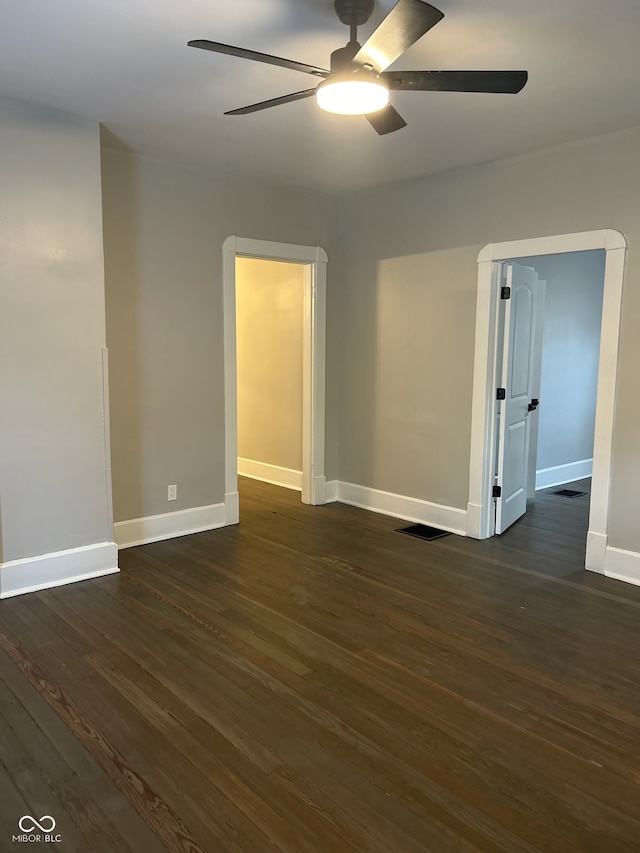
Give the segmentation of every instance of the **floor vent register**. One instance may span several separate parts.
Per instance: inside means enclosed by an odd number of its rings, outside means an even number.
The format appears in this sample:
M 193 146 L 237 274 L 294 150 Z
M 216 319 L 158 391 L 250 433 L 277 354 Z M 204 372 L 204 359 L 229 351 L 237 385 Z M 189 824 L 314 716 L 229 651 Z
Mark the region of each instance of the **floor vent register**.
M 432 541 L 443 537 L 451 535 L 448 531 L 443 530 L 422 524 L 415 524 L 399 529 L 395 531 L 428 541 Z

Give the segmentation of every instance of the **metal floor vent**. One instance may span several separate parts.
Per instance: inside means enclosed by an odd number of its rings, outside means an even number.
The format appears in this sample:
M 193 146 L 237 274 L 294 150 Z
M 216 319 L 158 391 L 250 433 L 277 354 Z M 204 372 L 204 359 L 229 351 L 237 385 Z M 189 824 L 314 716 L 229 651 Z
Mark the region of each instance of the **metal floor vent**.
M 583 496 L 587 494 L 586 492 L 568 489 L 561 489 L 551 493 L 551 494 L 565 497 L 570 498 L 575 498 Z
M 422 524 L 414 524 L 407 527 L 399 529 L 396 532 L 402 533 L 425 540 L 430 541 L 451 535 L 449 532 L 433 527 Z

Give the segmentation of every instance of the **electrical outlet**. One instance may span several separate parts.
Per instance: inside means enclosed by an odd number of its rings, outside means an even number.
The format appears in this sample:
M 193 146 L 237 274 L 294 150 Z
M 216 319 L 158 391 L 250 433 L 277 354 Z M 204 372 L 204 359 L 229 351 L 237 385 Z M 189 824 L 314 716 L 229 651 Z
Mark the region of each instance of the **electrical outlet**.
M 167 501 L 173 501 L 177 500 L 177 485 L 168 485 L 168 492 Z

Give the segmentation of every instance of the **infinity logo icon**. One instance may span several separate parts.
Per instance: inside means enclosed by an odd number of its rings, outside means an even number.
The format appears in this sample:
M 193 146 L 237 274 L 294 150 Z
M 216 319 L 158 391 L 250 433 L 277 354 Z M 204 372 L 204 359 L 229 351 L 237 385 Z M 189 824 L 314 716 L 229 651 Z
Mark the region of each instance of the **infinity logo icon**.
M 50 816 L 46 815 L 41 817 L 39 821 L 30 815 L 25 815 L 20 819 L 19 824 L 20 829 L 26 833 L 30 833 L 37 829 L 46 834 L 52 833 L 56 825 L 56 821 Z

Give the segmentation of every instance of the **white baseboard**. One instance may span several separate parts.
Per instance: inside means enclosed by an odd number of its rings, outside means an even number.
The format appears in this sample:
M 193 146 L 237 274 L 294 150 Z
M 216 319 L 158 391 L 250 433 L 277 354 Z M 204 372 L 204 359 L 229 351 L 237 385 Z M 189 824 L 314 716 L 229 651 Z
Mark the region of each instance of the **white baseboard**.
M 612 547 L 608 547 L 606 551 L 606 562 L 604 574 L 608 577 L 636 585 L 640 585 L 640 553 L 628 551 Z
M 224 525 L 227 526 L 237 524 L 239 523 L 239 491 L 226 493 L 224 499 Z
M 338 482 L 338 501 L 347 504 L 405 520 L 429 525 L 461 535 L 466 535 L 466 511 L 459 509 L 414 498 L 395 494 L 345 482 Z
M 322 475 L 311 478 L 309 501 L 309 505 L 322 505 L 327 503 L 326 494 L 326 478 Z M 301 495 L 303 503 L 307 503 L 305 491 L 303 486 Z
M 481 505 L 470 502 L 467 504 L 466 525 L 466 535 L 472 538 L 482 539 L 482 509 Z
M 115 542 L 106 542 L 83 547 L 55 552 L 24 559 L 0 563 L 0 595 L 1 599 L 119 572 L 117 556 L 117 547 Z
M 339 487 L 339 480 L 333 480 L 331 481 L 327 481 L 325 485 L 325 503 L 329 503 L 338 501 Z
M 238 457 L 238 474 L 244 476 L 272 484 L 300 491 L 302 488 L 302 472 L 249 459 Z
M 586 552 L 585 569 L 601 574 L 605 574 L 607 554 L 607 546 L 608 538 L 605 534 L 593 532 L 590 529 L 587 534 Z
M 591 458 L 536 471 L 536 490 L 544 489 L 562 485 L 592 476 L 593 463 L 593 459 Z
M 119 549 L 123 549 L 140 545 L 219 528 L 224 526 L 226 520 L 225 503 L 196 507 L 169 513 L 117 522 L 114 525 L 114 536 Z

